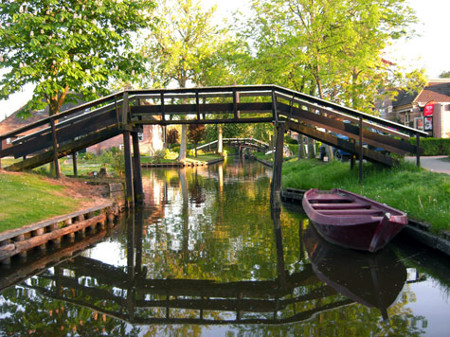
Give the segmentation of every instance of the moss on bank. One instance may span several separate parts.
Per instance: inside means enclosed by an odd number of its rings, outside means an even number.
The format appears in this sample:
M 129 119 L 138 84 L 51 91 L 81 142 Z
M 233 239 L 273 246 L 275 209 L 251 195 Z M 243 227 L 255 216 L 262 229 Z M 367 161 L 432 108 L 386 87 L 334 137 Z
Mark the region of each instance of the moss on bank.
M 293 160 L 283 163 L 283 177 L 282 184 L 284 188 L 289 187 L 303 189 L 315 188 L 322 189 L 340 188 L 354 192 L 401 210 L 407 212 L 409 217 L 430 224 L 434 232 L 450 229 L 450 175 L 431 172 L 417 167 L 410 163 L 401 163 L 400 167 L 386 168 L 366 162 L 363 167 L 363 184 L 358 184 L 358 170 L 357 165 L 353 170 L 349 170 L 349 164 L 336 161 L 325 163 L 315 160 Z

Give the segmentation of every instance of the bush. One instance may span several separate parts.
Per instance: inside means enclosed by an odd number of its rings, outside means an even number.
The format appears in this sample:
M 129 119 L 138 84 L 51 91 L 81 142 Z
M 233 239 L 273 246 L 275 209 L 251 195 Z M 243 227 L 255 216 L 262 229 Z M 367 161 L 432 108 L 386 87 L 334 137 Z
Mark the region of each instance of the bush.
M 427 156 L 446 155 L 450 155 L 450 138 L 420 138 L 420 147 L 424 149 L 423 155 Z M 411 144 L 416 145 L 416 138 L 411 138 L 410 140 Z

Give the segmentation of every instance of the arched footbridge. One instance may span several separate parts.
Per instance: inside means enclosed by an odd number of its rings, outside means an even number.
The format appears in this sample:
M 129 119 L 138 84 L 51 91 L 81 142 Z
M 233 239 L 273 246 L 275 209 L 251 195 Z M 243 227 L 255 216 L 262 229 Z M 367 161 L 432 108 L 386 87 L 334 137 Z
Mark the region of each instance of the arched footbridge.
M 0 159 L 9 155 L 23 160 L 4 168 L 11 171 L 18 171 L 31 169 L 61 158 L 123 133 L 127 181 L 127 192 L 131 195 L 135 195 L 133 188 L 139 191 L 140 169 L 139 156 L 131 157 L 131 146 L 135 153 L 139 153 L 138 133 L 144 125 L 247 123 L 274 123 L 280 136 L 287 130 L 292 130 L 358 156 L 360 160 L 366 160 L 392 166 L 397 162 L 391 155 L 416 154 L 418 165 L 420 156 L 420 136 L 428 136 L 425 132 L 367 114 L 321 99 L 275 85 L 259 85 L 255 86 L 240 86 L 122 91 L 79 106 L 57 115 L 51 116 L 0 136 Z M 410 144 L 409 137 L 416 137 L 416 144 Z M 372 150 L 381 148 L 385 151 Z

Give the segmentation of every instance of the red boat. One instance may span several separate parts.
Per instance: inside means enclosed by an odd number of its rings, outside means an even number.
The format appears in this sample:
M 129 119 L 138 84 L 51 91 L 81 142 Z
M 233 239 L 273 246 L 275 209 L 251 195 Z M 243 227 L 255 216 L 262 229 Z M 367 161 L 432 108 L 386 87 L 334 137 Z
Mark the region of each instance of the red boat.
M 330 242 L 346 248 L 375 252 L 386 246 L 389 242 L 408 222 L 407 216 L 405 213 L 357 194 L 339 189 L 335 189 L 328 191 L 323 191 L 315 189 L 311 189 L 304 193 L 302 202 L 303 208 L 318 232 L 323 238 Z

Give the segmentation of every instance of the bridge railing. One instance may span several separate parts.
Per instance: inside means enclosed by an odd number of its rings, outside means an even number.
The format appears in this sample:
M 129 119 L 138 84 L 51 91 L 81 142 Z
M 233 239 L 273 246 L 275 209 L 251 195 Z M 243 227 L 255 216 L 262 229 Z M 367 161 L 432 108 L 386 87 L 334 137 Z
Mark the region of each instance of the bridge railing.
M 254 86 L 239 86 L 169 89 L 135 90 L 122 91 L 76 107 L 57 115 L 51 116 L 0 136 L 0 158 L 9 155 L 19 157 L 54 149 L 55 157 L 64 155 L 68 150 L 58 154 L 58 147 L 62 141 L 70 142 L 89 132 L 95 132 L 105 127 L 116 128 L 116 133 L 125 130 L 132 131 L 137 126 L 145 124 L 157 124 L 161 125 L 178 124 L 259 123 L 285 121 L 290 129 L 352 153 L 363 153 L 365 158 L 391 165 L 393 161 L 368 149 L 362 149 L 363 144 L 400 154 L 413 153 L 420 154 L 419 143 L 420 136 L 428 136 L 425 132 L 367 114 L 327 101 L 274 85 L 256 85 Z M 95 138 L 84 144 L 79 144 L 77 148 L 113 135 L 115 132 L 108 132 L 103 137 Z M 416 145 L 412 145 L 408 140 L 412 136 L 416 136 Z M 348 137 L 348 142 L 338 138 L 336 133 Z M 13 141 L 6 144 L 8 138 Z

